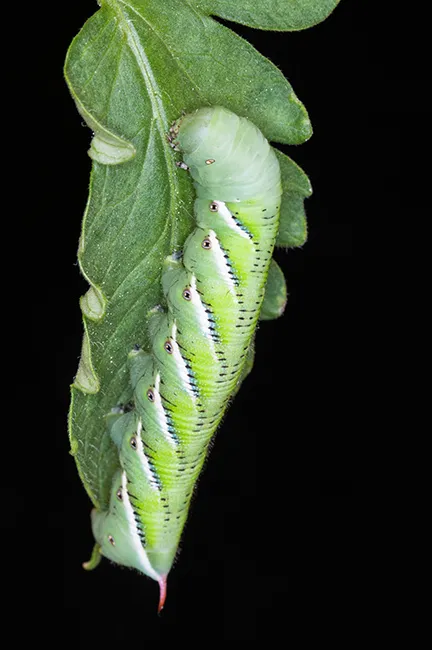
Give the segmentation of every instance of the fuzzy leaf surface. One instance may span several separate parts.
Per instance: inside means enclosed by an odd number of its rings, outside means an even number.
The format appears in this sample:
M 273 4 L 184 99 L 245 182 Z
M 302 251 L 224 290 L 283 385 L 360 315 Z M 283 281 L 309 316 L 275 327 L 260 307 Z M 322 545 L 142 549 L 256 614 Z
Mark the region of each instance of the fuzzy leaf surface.
M 309 138 L 312 131 L 306 110 L 278 68 L 232 31 L 211 18 L 199 3 L 182 0 L 103 0 L 101 7 L 86 23 L 71 45 L 65 62 L 65 77 L 78 110 L 94 133 L 89 153 L 93 160 L 88 201 L 84 216 L 78 256 L 80 267 L 90 286 L 88 293 L 81 299 L 85 335 L 80 366 L 73 386 L 69 423 L 71 447 L 81 477 L 94 506 L 103 509 L 107 507 L 112 476 L 118 465 L 117 452 L 106 431 L 105 418 L 113 407 L 130 399 L 127 364 L 127 354 L 134 344 L 149 348 L 147 321 L 149 310 L 162 303 L 161 272 L 163 260 L 175 250 L 180 250 L 193 225 L 193 188 L 188 174 L 174 165 L 179 156 L 170 149 L 166 136 L 170 125 L 184 111 L 188 112 L 203 105 L 222 105 L 252 120 L 271 141 L 297 145 Z M 281 246 L 299 245 L 305 227 L 302 199 L 307 195 L 305 174 L 287 157 L 279 153 L 284 185 L 282 211 Z M 291 181 L 295 175 L 302 179 L 303 189 Z M 232 1 L 232 8 L 248 5 Z

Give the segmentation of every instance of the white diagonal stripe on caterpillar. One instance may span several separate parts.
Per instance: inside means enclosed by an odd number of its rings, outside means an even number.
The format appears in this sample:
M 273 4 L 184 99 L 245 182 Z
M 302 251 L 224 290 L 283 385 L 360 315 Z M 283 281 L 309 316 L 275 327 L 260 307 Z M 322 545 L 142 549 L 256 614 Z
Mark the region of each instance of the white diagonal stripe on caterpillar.
M 150 485 L 154 490 L 159 491 L 158 481 L 154 474 L 144 450 L 143 442 L 141 437 L 142 431 L 142 420 L 139 418 L 136 437 L 137 443 L 137 447 L 136 451 L 138 455 L 139 460 L 144 473 Z
M 180 351 L 179 346 L 177 342 L 177 328 L 176 321 L 174 321 L 171 332 L 171 337 L 173 344 L 173 357 L 175 361 L 179 376 L 181 380 L 187 391 L 194 401 L 196 398 L 196 391 L 191 383 L 191 379 L 188 373 L 188 369 L 185 361 Z
M 251 234 L 247 231 L 246 227 L 241 227 L 224 202 L 215 200 L 214 202 L 218 207 L 218 213 L 229 227 L 236 232 L 241 236 L 247 239 L 251 239 L 252 238 Z
M 220 274 L 222 278 L 226 283 L 230 291 L 237 301 L 236 286 L 231 267 L 225 257 L 225 253 L 222 249 L 219 241 L 214 230 L 209 230 L 209 238 L 212 244 L 212 251 Z
M 157 417 L 160 427 L 161 431 L 166 439 L 174 446 L 177 446 L 177 441 L 170 431 L 166 414 L 162 401 L 160 393 L 160 373 L 158 372 L 155 378 L 154 404 L 156 411 Z
M 192 273 L 190 285 L 191 295 L 191 302 L 196 308 L 199 322 L 201 327 L 201 331 L 203 332 L 210 343 L 211 353 L 216 362 L 217 360 L 215 345 L 211 331 L 210 322 L 204 306 L 202 302 L 201 298 L 198 292 L 196 284 L 196 277 Z
M 126 472 L 122 471 L 122 486 L 123 502 L 125 509 L 131 540 L 136 552 L 143 571 L 158 582 L 160 577 L 151 565 L 141 541 L 134 515 L 134 511 L 130 500 L 127 488 L 127 479 Z

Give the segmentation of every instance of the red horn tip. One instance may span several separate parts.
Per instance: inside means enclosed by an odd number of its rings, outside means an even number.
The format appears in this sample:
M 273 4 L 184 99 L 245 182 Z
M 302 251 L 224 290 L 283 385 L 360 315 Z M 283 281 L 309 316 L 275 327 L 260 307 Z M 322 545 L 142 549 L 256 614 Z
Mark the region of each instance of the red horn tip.
M 159 580 L 160 596 L 158 608 L 158 612 L 159 614 L 162 610 L 164 606 L 166 598 L 167 586 L 167 576 L 162 576 Z

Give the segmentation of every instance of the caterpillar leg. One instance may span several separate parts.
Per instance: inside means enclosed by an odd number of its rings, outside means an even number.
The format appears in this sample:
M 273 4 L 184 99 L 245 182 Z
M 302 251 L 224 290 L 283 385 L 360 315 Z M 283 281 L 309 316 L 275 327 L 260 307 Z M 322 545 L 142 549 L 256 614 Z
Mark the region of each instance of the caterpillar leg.
M 180 148 L 175 144 L 174 140 L 174 136 L 170 133 L 166 135 L 166 137 L 170 147 L 175 151 L 180 151 Z

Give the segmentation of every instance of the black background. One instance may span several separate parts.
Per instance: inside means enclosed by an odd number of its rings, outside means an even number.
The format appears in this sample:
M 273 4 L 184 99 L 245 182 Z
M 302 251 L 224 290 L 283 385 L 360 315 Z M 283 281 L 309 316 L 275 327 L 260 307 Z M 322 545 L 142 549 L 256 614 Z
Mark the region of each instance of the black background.
M 336 631 L 343 611 L 349 613 L 359 549 L 353 543 L 359 482 L 356 456 L 363 439 L 361 416 L 364 395 L 359 393 L 357 367 L 361 336 L 356 322 L 352 265 L 352 224 L 364 222 L 362 199 L 365 157 L 365 122 L 381 105 L 366 106 L 362 92 L 369 45 L 358 1 L 343 0 L 332 16 L 320 25 L 299 33 L 267 33 L 231 24 L 232 29 L 243 36 L 281 69 L 308 110 L 315 132 L 310 141 L 298 147 L 280 147 L 299 164 L 310 177 L 315 194 L 305 202 L 310 236 L 302 249 L 275 252 L 287 280 L 289 298 L 285 314 L 280 320 L 261 324 L 258 334 L 255 368 L 227 414 L 201 478 L 181 545 L 181 554 L 169 577 L 167 605 L 161 616 L 157 616 L 158 585 L 132 571 L 115 567 L 105 560 L 92 574 L 82 570 L 81 563 L 89 558 L 93 543 L 89 517 L 91 505 L 81 484 L 69 451 L 66 424 L 70 385 L 78 365 L 82 328 L 78 299 L 88 288 L 76 265 L 76 251 L 87 194 L 90 160 L 86 155 L 91 133 L 84 127 L 62 78 L 62 65 L 68 44 L 97 6 L 89 1 L 75 2 L 63 8 L 53 40 L 48 102 L 56 111 L 57 141 L 64 153 L 61 169 L 52 161 L 48 211 L 58 214 L 52 291 L 58 292 L 55 309 L 56 387 L 54 444 L 50 445 L 50 477 L 57 488 L 50 493 L 44 537 L 48 553 L 58 558 L 46 575 L 54 580 L 53 607 L 65 615 L 66 645 L 73 642 L 74 648 L 107 647 L 116 643 L 145 645 L 148 640 L 209 643 L 224 640 L 287 640 L 306 637 L 323 622 Z M 393 177 L 398 151 L 394 150 L 386 174 Z M 384 84 L 390 82 L 392 72 L 382 67 Z

